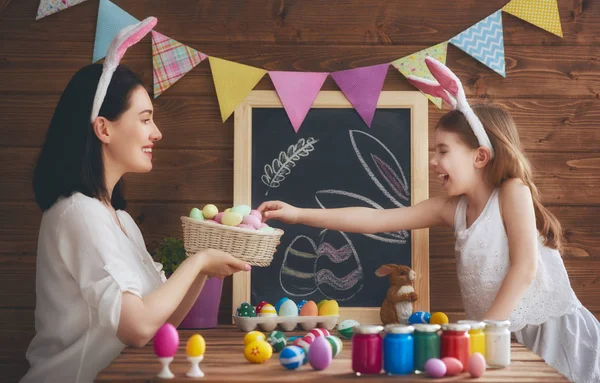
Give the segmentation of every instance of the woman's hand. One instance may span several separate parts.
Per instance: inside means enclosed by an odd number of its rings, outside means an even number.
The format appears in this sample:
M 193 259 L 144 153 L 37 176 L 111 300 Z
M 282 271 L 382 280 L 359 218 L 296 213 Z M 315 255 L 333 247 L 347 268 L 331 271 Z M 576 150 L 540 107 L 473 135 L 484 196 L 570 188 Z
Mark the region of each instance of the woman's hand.
M 279 201 L 266 201 L 259 206 L 257 210 L 261 213 L 263 217 L 263 221 L 270 219 L 276 219 L 285 223 L 292 224 L 298 223 L 300 213 L 300 209 L 286 203 Z
M 230 254 L 216 249 L 208 249 L 192 255 L 196 257 L 200 263 L 200 273 L 212 277 L 222 279 L 236 272 L 243 271 L 249 271 L 251 268 L 249 264 L 234 257 Z

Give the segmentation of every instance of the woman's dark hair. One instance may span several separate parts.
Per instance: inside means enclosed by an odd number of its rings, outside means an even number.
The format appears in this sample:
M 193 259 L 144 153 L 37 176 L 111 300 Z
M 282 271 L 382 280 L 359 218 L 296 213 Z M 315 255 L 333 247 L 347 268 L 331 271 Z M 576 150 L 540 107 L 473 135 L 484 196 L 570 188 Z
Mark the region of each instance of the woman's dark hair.
M 78 71 L 73 77 L 62 94 L 57 105 L 34 171 L 33 184 L 36 201 L 42 211 L 48 210 L 61 196 L 68 197 L 77 192 L 102 201 L 110 202 L 115 209 L 125 209 L 125 202 L 122 191 L 122 179 L 115 186 L 111 196 L 108 195 L 105 182 L 101 142 L 95 134 L 91 120 L 92 106 L 96 90 L 102 71 L 102 64 L 91 64 Z M 99 114 L 111 121 L 117 120 L 130 106 L 130 97 L 133 90 L 143 85 L 141 79 L 129 68 L 119 65 L 112 78 Z

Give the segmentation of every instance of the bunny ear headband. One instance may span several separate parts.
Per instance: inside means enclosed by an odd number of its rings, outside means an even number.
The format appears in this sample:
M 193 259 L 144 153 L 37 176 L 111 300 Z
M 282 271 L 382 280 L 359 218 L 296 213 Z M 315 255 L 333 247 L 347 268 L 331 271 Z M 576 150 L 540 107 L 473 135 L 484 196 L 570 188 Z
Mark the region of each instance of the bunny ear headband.
M 94 98 L 91 119 L 92 123 L 98 117 L 100 109 L 102 105 L 113 75 L 118 66 L 120 61 L 128 48 L 134 45 L 153 29 L 157 22 L 156 17 L 149 17 L 136 24 L 130 25 L 122 29 L 115 37 L 112 41 L 108 49 L 106 57 L 103 66 L 102 72 Z
M 433 76 L 437 81 L 420 78 L 412 75 L 407 77 L 409 82 L 423 92 L 435 97 L 440 97 L 446 102 L 451 105 L 453 109 L 461 112 L 465 117 L 476 137 L 480 146 L 488 148 L 493 159 L 494 151 L 489 138 L 481 122 L 468 103 L 461 83 L 457 76 L 446 66 L 432 57 L 428 56 L 425 60 L 427 66 Z

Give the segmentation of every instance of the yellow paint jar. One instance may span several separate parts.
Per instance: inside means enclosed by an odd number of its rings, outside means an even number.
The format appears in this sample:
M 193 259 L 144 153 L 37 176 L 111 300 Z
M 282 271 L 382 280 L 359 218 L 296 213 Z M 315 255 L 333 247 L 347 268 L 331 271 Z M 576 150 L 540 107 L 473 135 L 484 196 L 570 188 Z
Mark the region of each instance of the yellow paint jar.
M 469 320 L 459 320 L 458 323 L 464 324 L 468 324 L 470 327 L 469 333 L 470 337 L 470 355 L 476 352 L 481 353 L 485 357 L 485 332 L 484 334 L 485 323 L 484 322 Z

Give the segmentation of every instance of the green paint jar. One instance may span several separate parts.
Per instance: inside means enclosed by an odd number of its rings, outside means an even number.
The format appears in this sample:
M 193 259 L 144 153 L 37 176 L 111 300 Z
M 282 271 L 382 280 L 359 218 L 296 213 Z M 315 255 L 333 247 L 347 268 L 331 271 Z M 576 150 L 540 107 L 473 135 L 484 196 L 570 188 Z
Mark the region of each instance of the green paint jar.
M 440 358 L 440 338 L 438 333 L 440 330 L 440 325 L 433 324 L 415 324 L 413 336 L 414 340 L 414 356 L 415 370 L 418 372 L 424 372 L 426 362 L 431 358 Z

